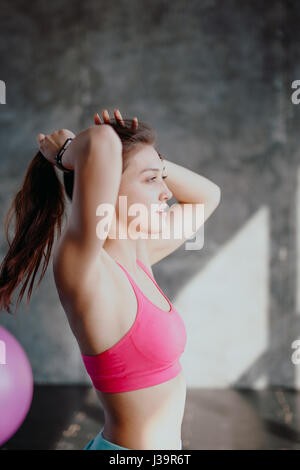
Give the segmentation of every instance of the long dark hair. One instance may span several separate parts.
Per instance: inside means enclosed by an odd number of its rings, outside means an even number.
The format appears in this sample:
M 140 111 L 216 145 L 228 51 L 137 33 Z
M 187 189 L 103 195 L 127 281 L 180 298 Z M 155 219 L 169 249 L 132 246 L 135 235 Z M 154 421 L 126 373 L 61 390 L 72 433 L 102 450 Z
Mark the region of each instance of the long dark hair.
M 32 274 L 32 278 L 27 295 L 27 309 L 29 304 L 35 278 L 43 257 L 45 258 L 41 275 L 37 285 L 42 281 L 48 265 L 56 230 L 61 235 L 63 218 L 66 214 L 66 204 L 65 193 L 72 202 L 74 172 L 63 173 L 63 185 L 56 173 L 57 169 L 38 151 L 32 160 L 27 170 L 20 188 L 11 203 L 5 217 L 5 231 L 9 249 L 0 267 L 0 311 L 4 308 L 8 313 L 12 313 L 10 308 L 12 295 L 19 284 L 24 280 L 23 286 L 19 294 L 16 309 L 21 301 L 28 283 Z M 156 145 L 156 132 L 148 125 L 139 121 L 137 129 L 133 130 L 131 126 L 133 120 L 123 119 L 125 126 L 121 126 L 115 119 L 111 119 L 111 125 L 122 141 L 123 173 L 128 165 L 128 154 L 135 147 L 143 144 Z M 14 238 L 10 243 L 8 233 L 13 216 L 15 216 Z

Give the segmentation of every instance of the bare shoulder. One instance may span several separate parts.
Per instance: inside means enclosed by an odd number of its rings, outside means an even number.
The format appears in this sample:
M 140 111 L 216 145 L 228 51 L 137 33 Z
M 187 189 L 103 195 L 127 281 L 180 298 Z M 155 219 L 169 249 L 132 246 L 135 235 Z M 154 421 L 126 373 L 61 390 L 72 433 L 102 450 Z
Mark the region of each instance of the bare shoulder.
M 77 242 L 76 238 L 70 232 L 66 230 L 62 235 L 55 247 L 53 255 L 53 270 L 55 282 L 58 289 L 63 289 L 71 294 L 78 294 L 90 284 L 90 281 L 95 280 L 95 276 L 98 277 L 105 274 L 105 266 L 100 261 L 100 248 L 99 251 L 99 259 L 95 258 L 93 262 L 85 260 L 85 253 L 80 250 L 80 246 Z
M 66 231 L 62 235 L 55 248 L 53 255 L 53 272 L 55 284 L 62 304 L 68 316 L 79 316 L 84 309 L 85 315 L 93 309 L 93 305 L 98 305 L 98 312 L 102 311 L 100 306 L 106 305 L 105 299 L 114 287 L 112 284 L 113 278 L 107 256 L 105 256 L 103 248 L 99 248 L 99 256 L 92 262 L 89 260 L 85 259 L 85 253 L 80 250 L 80 247 L 70 233 Z M 113 307 L 113 302 L 110 302 L 110 306 Z
M 94 262 L 85 259 L 85 253 L 80 250 L 80 246 L 70 232 L 65 231 L 62 235 L 55 247 L 53 255 L 53 271 L 55 283 L 60 297 L 63 304 L 78 306 L 82 301 L 85 305 L 95 299 L 105 301 L 105 296 L 110 297 L 110 305 L 113 306 L 111 299 L 111 294 L 114 289 L 116 290 L 120 279 L 120 272 L 114 260 L 104 248 L 99 248 L 99 256 L 95 258 Z M 137 259 L 143 263 L 153 275 L 150 259 L 145 240 L 137 240 Z

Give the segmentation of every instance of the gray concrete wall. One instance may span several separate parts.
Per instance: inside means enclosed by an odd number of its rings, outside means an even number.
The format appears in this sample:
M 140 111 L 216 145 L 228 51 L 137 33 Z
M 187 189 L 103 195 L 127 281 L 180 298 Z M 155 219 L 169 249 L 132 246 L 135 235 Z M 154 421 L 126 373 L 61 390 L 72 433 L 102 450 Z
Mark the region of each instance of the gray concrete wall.
M 2 227 L 5 213 L 36 150 L 36 133 L 48 133 L 63 127 L 78 132 L 92 124 L 94 111 L 120 109 L 124 117 L 135 117 L 149 123 L 157 130 L 159 146 L 168 159 L 187 167 L 213 180 L 222 190 L 221 204 L 205 225 L 204 248 L 198 251 L 187 251 L 184 246 L 153 267 L 157 281 L 176 306 L 186 324 L 188 339 L 186 350 L 181 360 L 189 387 L 239 387 L 262 388 L 271 384 L 300 389 L 300 366 L 291 362 L 293 341 L 300 338 L 300 187 L 299 150 L 300 107 L 291 103 L 291 81 L 300 79 L 299 34 L 300 5 L 296 0 L 267 2 L 229 0 L 177 1 L 148 0 L 86 1 L 62 2 L 29 2 L 12 0 L 1 5 L 0 24 L 0 79 L 6 83 L 6 104 L 0 104 L 0 196 Z M 27 314 L 24 300 L 15 318 L 1 311 L 0 321 L 23 345 L 31 362 L 36 383 L 91 383 L 82 363 L 77 343 L 71 332 L 56 292 L 51 267 L 34 295 Z M 3 229 L 1 235 L 1 260 L 8 250 Z

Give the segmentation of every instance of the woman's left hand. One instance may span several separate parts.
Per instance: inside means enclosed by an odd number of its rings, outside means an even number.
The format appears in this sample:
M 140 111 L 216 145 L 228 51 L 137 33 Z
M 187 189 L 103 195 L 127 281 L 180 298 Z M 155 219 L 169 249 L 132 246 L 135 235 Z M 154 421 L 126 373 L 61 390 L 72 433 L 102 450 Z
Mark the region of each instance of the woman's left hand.
M 49 135 L 45 135 L 42 133 L 37 134 L 37 141 L 39 148 L 39 150 L 46 159 L 55 166 L 55 162 L 54 160 L 56 155 L 59 151 L 65 142 L 67 138 L 75 138 L 75 134 L 71 131 L 67 129 L 59 129 L 61 130 L 56 130 Z
M 125 125 L 121 114 L 119 110 L 115 108 L 114 113 L 114 115 L 116 120 L 119 124 L 123 126 Z M 104 122 L 105 123 L 110 123 L 110 118 L 107 109 L 102 110 L 102 115 Z M 99 125 L 103 124 L 98 113 L 95 113 L 94 118 L 94 124 Z M 138 127 L 138 120 L 135 116 L 132 121 L 132 130 L 136 130 Z

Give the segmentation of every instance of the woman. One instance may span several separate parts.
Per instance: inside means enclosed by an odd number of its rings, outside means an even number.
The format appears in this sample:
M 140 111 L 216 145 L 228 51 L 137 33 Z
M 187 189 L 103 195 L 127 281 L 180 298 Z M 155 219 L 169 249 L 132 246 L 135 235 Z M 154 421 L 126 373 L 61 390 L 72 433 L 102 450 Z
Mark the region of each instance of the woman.
M 46 269 L 54 237 L 54 230 L 57 225 L 61 235 L 53 253 L 53 272 L 60 300 L 79 346 L 83 360 L 104 410 L 105 423 L 99 434 L 86 445 L 85 450 L 112 449 L 182 449 L 181 429 L 186 397 L 186 383 L 179 360 L 186 344 L 186 332 L 181 317 L 155 281 L 151 267 L 174 251 L 196 232 L 218 206 L 220 199 L 220 188 L 209 180 L 183 167 L 162 158 L 155 148 L 155 133 L 148 125 L 123 119 L 119 111 L 115 110 L 115 123 L 111 122 L 107 110 L 103 110 L 103 124 L 98 114 L 94 116 L 95 125 L 76 135 L 64 128 L 47 136 L 40 133 L 37 137 L 41 154 L 37 154 L 29 168 L 22 187 L 9 210 L 9 214 L 14 211 L 17 218 L 16 235 L 2 266 L 0 281 L 0 301 L 8 311 L 12 292 L 27 270 L 28 276 L 19 298 L 23 295 L 31 273 L 35 271 L 27 299 L 29 300 L 35 275 L 43 254 L 46 259 L 41 279 Z M 191 209 L 184 221 L 193 222 L 198 204 L 204 204 L 204 218 L 195 222 L 192 229 L 176 238 L 172 236 L 182 223 L 181 213 L 185 203 Z M 64 189 L 72 202 L 70 215 L 62 234 L 60 227 L 64 212 L 63 189 L 54 171 L 55 165 L 64 171 Z M 60 163 L 54 158 L 68 138 L 72 139 L 64 152 Z M 173 195 L 179 201 L 170 208 L 166 203 Z M 137 217 L 135 203 L 142 212 L 142 217 Z M 48 249 L 45 257 L 44 250 L 47 245 Z M 108 212 L 110 217 L 101 217 Z

